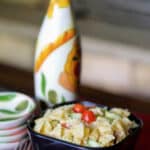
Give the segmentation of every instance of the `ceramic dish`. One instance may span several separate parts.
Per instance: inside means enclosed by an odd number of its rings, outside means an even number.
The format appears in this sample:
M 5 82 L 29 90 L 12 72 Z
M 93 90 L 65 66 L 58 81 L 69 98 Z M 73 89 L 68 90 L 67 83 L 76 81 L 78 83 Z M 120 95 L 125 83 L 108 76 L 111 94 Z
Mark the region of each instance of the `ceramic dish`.
M 32 114 L 35 109 L 36 105 L 33 99 L 28 96 L 25 95 L 17 92 L 0 92 L 0 130 L 4 130 L 6 129 L 13 128 L 17 127 L 26 123 L 26 122 Z
M 0 137 L 3 136 L 8 136 L 17 134 L 21 132 L 26 129 L 27 126 L 25 125 L 21 125 L 23 126 L 19 126 L 15 128 L 4 130 L 0 130 Z
M 0 143 L 0 149 L 3 150 L 17 150 L 20 145 L 21 148 L 22 145 L 28 141 L 28 139 L 24 138 L 24 139 L 16 141 L 17 142 L 4 143 Z
M 27 136 L 27 129 L 25 129 L 19 133 L 15 135 L 7 136 L 0 136 L 0 143 L 6 143 L 18 141 L 22 139 Z
M 10 118 L 15 118 L 24 117 L 24 115 L 26 120 L 26 116 L 32 113 L 32 112 L 35 108 L 35 103 L 33 99 L 28 96 L 25 95 L 20 93 L 14 92 L 0 92 L 0 117 L 1 119 Z
M 13 150 L 17 149 L 17 148 L 19 144 L 19 142 L 14 142 L 12 143 L 0 143 L 0 149 L 3 150 Z
M 48 150 L 52 149 L 59 150 L 61 149 L 66 150 L 133 150 L 139 134 L 143 124 L 142 121 L 132 114 L 131 114 L 130 118 L 131 120 L 136 122 L 138 126 L 137 128 L 131 130 L 130 134 L 123 140 L 117 144 L 114 145 L 110 147 L 104 148 L 99 147 L 95 148 L 88 147 L 82 146 L 75 144 L 64 141 L 54 138 L 42 135 L 37 133 L 33 131 L 34 124 L 34 120 L 37 118 L 32 119 L 28 124 L 28 128 L 30 133 L 30 135 L 32 139 L 33 146 L 35 150 L 40 149 L 40 150 L 44 149 Z M 104 106 L 90 102 L 84 101 L 85 102 L 80 102 L 84 105 L 88 107 L 94 107 L 92 106 L 103 107 L 107 107 L 105 106 Z M 77 102 L 72 102 L 74 103 L 67 103 L 60 105 L 55 106 L 54 108 L 61 106 L 67 105 L 69 104 L 73 104 Z M 37 116 L 38 119 L 41 116 Z
M 13 118 L 0 119 L 0 130 L 8 129 L 17 127 L 24 124 L 27 120 L 28 120 L 29 116 L 24 116 L 26 117 L 19 118 L 15 118 L 11 119 Z

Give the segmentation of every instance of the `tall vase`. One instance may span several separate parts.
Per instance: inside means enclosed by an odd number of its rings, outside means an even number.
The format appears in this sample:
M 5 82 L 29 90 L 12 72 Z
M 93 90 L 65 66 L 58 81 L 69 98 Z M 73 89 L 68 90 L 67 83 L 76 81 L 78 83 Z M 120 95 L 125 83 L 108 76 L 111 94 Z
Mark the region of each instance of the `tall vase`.
M 73 13 L 71 5 L 71 0 L 51 0 L 49 6 L 48 10 L 41 28 L 38 38 L 36 50 L 35 55 L 34 76 L 35 84 L 35 95 L 36 99 L 41 100 L 47 104 L 47 105 L 52 106 L 56 104 L 76 100 L 78 94 L 78 90 L 80 78 L 80 70 L 81 52 L 80 45 L 79 36 L 76 29 Z

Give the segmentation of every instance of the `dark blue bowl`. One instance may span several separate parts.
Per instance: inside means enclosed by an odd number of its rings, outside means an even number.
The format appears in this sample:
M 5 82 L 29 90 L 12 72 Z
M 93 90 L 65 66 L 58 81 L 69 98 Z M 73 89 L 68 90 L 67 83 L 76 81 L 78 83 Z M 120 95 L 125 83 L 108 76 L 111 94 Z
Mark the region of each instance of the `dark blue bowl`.
M 138 118 L 132 114 L 131 113 L 130 119 L 138 124 L 138 127 L 134 129 L 131 130 L 130 133 L 124 140 L 117 144 L 113 146 L 105 148 L 96 148 L 86 147 L 75 144 L 60 140 L 55 138 L 42 135 L 33 131 L 34 124 L 34 120 L 41 116 L 37 116 L 33 118 L 33 119 L 28 122 L 28 128 L 29 132 L 32 142 L 34 150 L 134 150 L 135 145 L 137 140 L 139 136 L 140 131 L 143 125 L 143 122 Z M 92 107 L 90 106 L 107 107 L 102 105 L 101 105 L 86 101 L 82 101 L 84 102 L 79 102 L 87 106 Z M 77 102 L 72 102 L 70 103 L 66 103 L 58 105 L 52 108 L 54 108 L 59 107 L 64 105 L 73 104 Z

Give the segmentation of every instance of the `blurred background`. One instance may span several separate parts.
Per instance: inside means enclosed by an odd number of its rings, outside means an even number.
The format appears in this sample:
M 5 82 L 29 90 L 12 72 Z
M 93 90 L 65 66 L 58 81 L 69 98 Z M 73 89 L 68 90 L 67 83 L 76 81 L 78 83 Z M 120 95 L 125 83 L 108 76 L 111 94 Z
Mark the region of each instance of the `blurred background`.
M 127 100 L 122 104 L 135 109 L 139 106 L 137 109 L 142 111 L 150 112 L 150 54 L 150 1 L 146 0 L 91 0 L 72 0 L 77 20 L 78 27 L 81 35 L 83 55 L 81 84 L 83 88 L 82 92 L 86 95 L 87 93 L 93 97 L 96 95 L 104 95 L 104 99 L 103 102 L 107 101 L 109 103 L 121 105 L 124 98 Z M 37 36 L 42 22 L 48 6 L 48 0 L 0 0 L 0 86 L 4 86 L 18 90 L 19 87 L 24 92 L 26 89 L 33 90 L 32 85 L 33 78 L 31 76 L 33 70 L 34 54 Z M 96 92 L 90 92 L 92 88 Z M 112 101 L 114 99 L 118 99 L 118 101 Z

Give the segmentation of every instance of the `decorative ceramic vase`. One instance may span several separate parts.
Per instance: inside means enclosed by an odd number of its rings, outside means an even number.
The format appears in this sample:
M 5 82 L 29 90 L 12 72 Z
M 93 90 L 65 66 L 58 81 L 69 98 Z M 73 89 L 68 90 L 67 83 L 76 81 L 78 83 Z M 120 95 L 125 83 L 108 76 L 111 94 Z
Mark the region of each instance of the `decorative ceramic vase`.
M 35 58 L 34 79 L 35 77 L 35 95 L 37 99 L 43 101 L 50 106 L 55 105 L 53 104 L 63 103 L 63 102 L 76 100 L 77 96 L 79 82 L 80 70 L 80 64 L 81 54 L 79 38 L 76 28 L 75 24 L 72 10 L 71 5 L 71 0 L 51 0 L 47 13 L 42 26 L 40 32 L 37 43 Z

